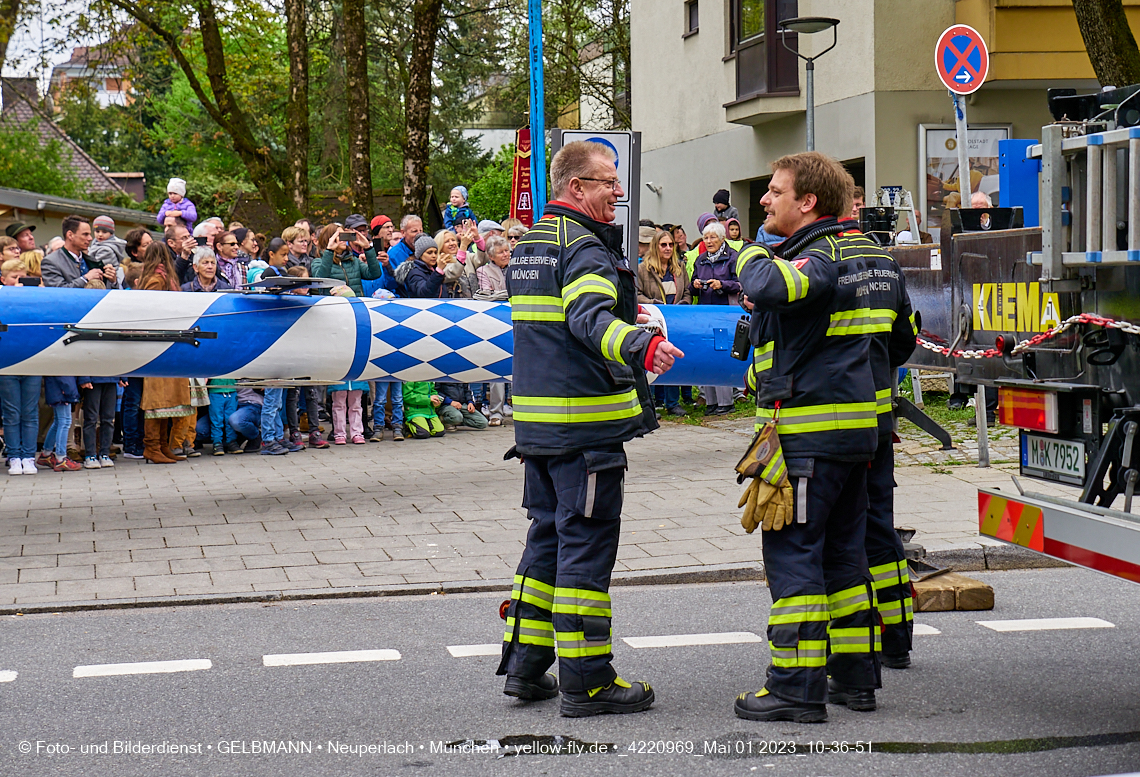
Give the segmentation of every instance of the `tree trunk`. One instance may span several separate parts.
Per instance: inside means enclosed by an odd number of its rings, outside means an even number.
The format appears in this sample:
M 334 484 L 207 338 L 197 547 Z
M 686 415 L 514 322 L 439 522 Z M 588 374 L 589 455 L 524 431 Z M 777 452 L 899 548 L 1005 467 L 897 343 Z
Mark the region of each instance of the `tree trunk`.
M 421 216 L 427 226 L 428 218 L 423 211 L 426 203 L 429 151 L 432 86 L 432 66 L 439 29 L 443 0 L 417 0 L 413 7 L 413 32 L 405 106 L 404 178 L 402 207 L 404 214 L 413 213 Z
M 21 0 L 0 0 L 0 71 L 2 71 L 6 58 L 6 52 L 18 21 L 20 9 Z
M 293 203 L 301 214 L 308 214 L 309 178 L 309 162 L 308 158 L 310 142 L 309 105 L 308 39 L 307 32 L 308 10 L 306 0 L 285 0 L 287 43 L 290 71 L 290 89 L 286 106 L 286 150 L 288 161 L 288 186 Z
M 182 46 L 183 32 L 181 28 L 169 30 L 150 8 L 132 0 L 106 0 L 113 6 L 125 12 L 155 34 L 166 47 L 176 64 L 186 77 L 191 89 L 207 114 L 229 137 L 235 152 L 243 162 L 251 178 L 267 205 L 271 207 L 282 227 L 295 222 L 300 213 L 283 185 L 286 178 L 283 165 L 273 158 L 269 150 L 257 140 L 230 87 L 221 33 L 213 0 L 194 0 L 193 4 L 199 18 L 199 27 L 208 80 L 213 99 L 206 92 Z
M 350 188 L 355 211 L 370 220 L 374 212 L 371 161 L 370 111 L 365 14 L 365 0 L 343 0 L 343 25 L 345 37 L 346 89 L 347 123 L 349 135 Z
M 1080 31 L 1097 78 L 1101 85 L 1120 87 L 1140 83 L 1140 50 L 1129 26 L 1122 0 L 1072 0 Z

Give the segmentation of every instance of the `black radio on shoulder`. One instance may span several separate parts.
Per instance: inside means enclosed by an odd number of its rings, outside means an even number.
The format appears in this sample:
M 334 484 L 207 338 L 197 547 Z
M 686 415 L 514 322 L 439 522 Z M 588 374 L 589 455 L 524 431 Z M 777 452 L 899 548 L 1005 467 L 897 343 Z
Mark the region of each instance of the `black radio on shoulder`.
M 732 358 L 747 362 L 750 356 L 750 317 L 744 314 L 737 322 L 731 353 Z

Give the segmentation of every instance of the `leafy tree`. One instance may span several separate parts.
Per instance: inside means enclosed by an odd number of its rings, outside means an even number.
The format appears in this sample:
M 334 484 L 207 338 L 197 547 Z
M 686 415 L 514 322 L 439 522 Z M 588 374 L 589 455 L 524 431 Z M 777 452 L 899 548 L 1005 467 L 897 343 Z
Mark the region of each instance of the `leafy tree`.
M 481 176 L 469 186 L 469 203 L 473 211 L 482 217 L 499 220 L 507 217 L 510 211 L 510 204 L 515 148 L 514 144 L 502 146 L 493 159 L 484 169 Z
M 59 197 L 79 198 L 84 197 L 85 191 L 73 174 L 66 150 L 58 140 L 50 139 L 43 144 L 33 125 L 21 127 L 11 127 L 0 130 L 0 179 L 6 186 Z

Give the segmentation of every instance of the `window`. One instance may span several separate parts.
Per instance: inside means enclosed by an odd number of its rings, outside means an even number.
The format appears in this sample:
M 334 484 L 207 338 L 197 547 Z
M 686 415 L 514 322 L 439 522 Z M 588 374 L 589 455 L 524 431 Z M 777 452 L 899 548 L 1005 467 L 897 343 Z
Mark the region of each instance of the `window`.
M 795 17 L 798 12 L 798 0 L 731 0 L 731 12 L 729 16 L 730 47 L 736 55 L 737 85 L 737 99 L 742 100 L 762 94 L 798 94 L 798 64 L 796 55 L 785 48 L 777 31 L 777 21 Z M 798 36 L 786 32 L 787 44 L 795 50 Z
M 699 15 L 698 0 L 689 0 L 685 4 L 685 32 L 682 37 L 687 37 L 698 32 L 699 28 Z
M 739 41 L 745 41 L 764 33 L 765 0 L 739 0 Z

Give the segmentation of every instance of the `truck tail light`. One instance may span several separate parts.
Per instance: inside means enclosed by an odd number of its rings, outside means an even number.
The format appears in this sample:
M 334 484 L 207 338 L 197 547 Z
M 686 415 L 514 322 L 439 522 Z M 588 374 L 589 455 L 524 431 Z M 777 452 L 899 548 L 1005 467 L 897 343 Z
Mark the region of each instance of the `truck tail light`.
M 1058 432 L 1058 412 L 1056 392 L 1021 388 L 999 387 L 999 396 L 998 420 L 1000 424 L 1054 434 Z

